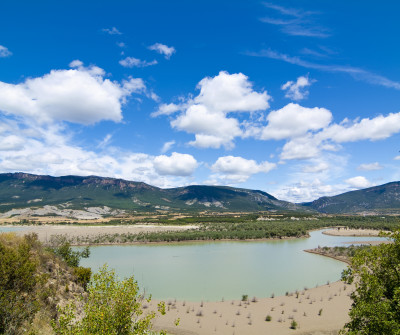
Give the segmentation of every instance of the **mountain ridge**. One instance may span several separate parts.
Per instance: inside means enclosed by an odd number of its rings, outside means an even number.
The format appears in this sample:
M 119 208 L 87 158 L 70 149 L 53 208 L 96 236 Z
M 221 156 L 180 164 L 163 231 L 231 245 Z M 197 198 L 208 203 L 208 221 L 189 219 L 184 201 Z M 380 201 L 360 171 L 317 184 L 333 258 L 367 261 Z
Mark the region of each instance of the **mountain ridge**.
M 92 176 L 64 176 L 56 177 L 45 175 L 38 175 L 19 172 L 0 174 L 0 213 L 30 207 L 34 207 L 55 206 L 60 209 L 77 210 L 106 207 L 128 211 L 197 211 L 202 210 L 225 211 L 246 211 L 285 210 L 304 210 L 301 206 L 288 202 L 280 200 L 263 191 L 221 186 L 192 185 L 183 187 L 162 189 L 142 182 L 138 182 L 115 178 Z
M 23 214 L 25 209 L 30 209 L 37 215 L 47 215 L 80 216 L 86 218 L 99 218 L 105 215 L 117 215 L 125 212 L 196 211 L 234 212 L 279 211 L 298 211 L 328 214 L 377 214 L 381 213 L 390 214 L 400 214 L 400 182 L 396 181 L 364 189 L 351 191 L 333 196 L 322 197 L 311 202 L 297 204 L 281 200 L 264 191 L 226 186 L 192 185 L 181 187 L 164 189 L 141 182 L 125 180 L 120 178 L 115 178 L 95 176 L 77 176 L 71 175 L 55 177 L 47 175 L 38 175 L 21 172 L 0 174 L 0 211 L 3 217 Z

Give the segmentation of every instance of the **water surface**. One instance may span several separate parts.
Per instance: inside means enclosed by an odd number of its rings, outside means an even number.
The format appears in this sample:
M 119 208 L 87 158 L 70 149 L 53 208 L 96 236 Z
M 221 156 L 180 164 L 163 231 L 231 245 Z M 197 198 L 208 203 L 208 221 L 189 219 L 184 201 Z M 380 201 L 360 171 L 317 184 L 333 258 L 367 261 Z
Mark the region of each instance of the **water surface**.
M 95 271 L 106 262 L 121 278 L 134 275 L 140 287 L 157 299 L 202 300 L 239 299 L 242 294 L 260 297 L 268 297 L 272 294 L 281 295 L 293 291 L 324 284 L 340 279 L 341 272 L 348 265 L 333 259 L 305 252 L 302 250 L 325 246 L 345 245 L 344 242 L 378 240 L 378 237 L 349 237 L 324 235 L 321 230 L 310 232 L 311 238 L 248 242 L 227 241 L 221 242 L 184 243 L 91 247 L 91 257 L 82 261 L 80 265 L 90 267 Z

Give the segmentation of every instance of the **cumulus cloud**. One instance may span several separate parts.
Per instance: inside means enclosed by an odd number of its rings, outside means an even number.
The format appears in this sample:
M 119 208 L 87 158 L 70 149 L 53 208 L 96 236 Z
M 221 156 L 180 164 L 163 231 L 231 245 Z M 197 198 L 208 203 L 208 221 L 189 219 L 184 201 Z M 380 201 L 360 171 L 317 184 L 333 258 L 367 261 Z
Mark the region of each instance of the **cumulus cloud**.
M 0 58 L 3 58 L 8 57 L 12 55 L 12 53 L 7 47 L 0 45 Z
M 146 91 L 146 87 L 142 79 L 132 77 L 119 83 L 105 78 L 105 70 L 95 66 L 84 67 L 82 61 L 75 60 L 69 64 L 72 69 L 66 70 L 53 70 L 42 77 L 30 78 L 19 84 L 10 84 L 0 81 L 0 111 L 7 115 L 12 115 L 29 118 L 40 123 L 50 123 L 56 121 L 66 121 L 83 124 L 93 124 L 102 120 L 110 120 L 119 123 L 122 119 L 122 106 L 133 93 L 142 93 Z
M 268 139 L 274 139 L 278 140 L 287 138 L 291 138 L 305 135 L 308 131 L 316 131 L 324 128 L 328 126 L 332 119 L 332 115 L 330 111 L 324 108 L 306 108 L 294 103 L 290 103 L 279 110 L 270 112 L 267 117 L 268 125 L 262 129 L 261 139 L 267 140 Z
M 286 143 L 283 147 L 280 157 L 282 160 L 307 159 L 315 158 L 320 154 L 321 150 L 318 144 L 314 142 L 313 138 L 311 135 L 297 138 Z
M 156 43 L 148 47 L 149 50 L 152 50 L 157 52 L 160 54 L 164 55 L 166 59 L 170 59 L 170 58 L 176 51 L 174 47 L 168 47 L 167 45 L 159 43 Z
M 270 97 L 266 91 L 258 92 L 254 91 L 252 85 L 248 80 L 248 77 L 241 73 L 230 74 L 222 70 L 216 77 L 207 77 L 201 80 L 197 86 L 200 91 L 199 95 L 179 105 L 172 104 L 160 106 L 158 111 L 152 114 L 154 116 L 172 114 L 183 109 L 185 110 L 170 122 L 173 128 L 195 134 L 195 140 L 188 143 L 191 145 L 203 148 L 219 148 L 223 146 L 231 149 L 234 145 L 233 141 L 235 137 L 244 135 L 243 131 L 237 118 L 233 117 L 231 113 L 246 112 L 253 112 L 268 109 Z
M 111 27 L 113 28 L 106 28 L 102 29 L 102 31 L 111 35 L 119 35 L 123 34 L 115 27 Z
M 350 178 L 346 180 L 345 181 L 345 182 L 354 188 L 359 189 L 366 188 L 372 186 L 372 185 L 365 177 L 361 176 L 358 176 Z
M 370 171 L 379 170 L 383 169 L 383 166 L 377 162 L 374 163 L 364 164 L 359 165 L 357 169 L 363 171 Z
M 228 147 L 232 147 L 234 138 L 241 135 L 241 131 L 239 127 L 239 122 L 234 118 L 227 118 L 224 113 L 212 112 L 203 105 L 192 105 L 181 115 L 171 122 L 172 127 L 194 134 L 197 140 L 190 142 L 191 145 L 204 148 L 218 148 L 222 145 Z
M 63 175 L 96 175 L 110 177 L 123 178 L 129 180 L 140 181 L 161 187 L 174 187 L 191 183 L 188 177 L 192 170 L 194 158 L 179 154 L 172 155 L 164 166 L 162 156 L 154 156 L 147 154 L 122 150 L 114 147 L 110 150 L 97 152 L 82 147 L 73 143 L 73 134 L 69 133 L 67 129 L 58 124 L 40 125 L 4 117 L 0 123 L 0 171 L 5 172 L 22 171 L 37 174 L 46 174 L 58 176 Z M 103 141 L 108 143 L 111 139 L 111 135 L 107 135 Z
M 258 164 L 255 160 L 249 160 L 242 157 L 232 156 L 222 156 L 224 157 L 219 157 L 217 161 L 212 165 L 211 169 L 215 172 L 219 174 L 219 179 L 228 179 L 235 182 L 245 182 L 251 175 L 262 172 L 267 173 L 273 169 L 276 168 L 276 164 L 266 161 Z
M 301 180 L 295 183 L 281 187 L 280 189 L 273 192 L 273 195 L 280 199 L 297 203 L 312 201 L 317 199 L 323 196 L 331 196 L 336 195 L 342 193 L 348 189 L 345 185 L 334 185 L 328 184 L 321 180 L 316 178 L 312 180 Z
M 124 67 L 130 68 L 137 67 L 145 67 L 155 65 L 158 63 L 156 60 L 154 60 L 150 62 L 143 60 L 138 59 L 133 57 L 126 57 L 126 58 L 119 61 L 119 64 L 123 66 Z
M 249 112 L 268 109 L 270 97 L 266 91 L 260 92 L 253 91 L 252 83 L 248 79 L 248 77 L 241 73 L 231 74 L 222 70 L 216 77 L 207 77 L 201 80 L 197 86 L 201 93 L 194 99 L 194 103 L 205 105 L 210 111 L 223 113 L 232 112 Z
M 386 116 L 380 115 L 374 118 L 365 118 L 359 121 L 349 122 L 351 121 L 345 120 L 340 124 L 334 124 L 325 130 L 322 136 L 331 139 L 336 142 L 351 142 L 363 140 L 380 140 L 385 139 L 400 131 L 400 113 L 391 113 Z
M 173 152 L 170 156 L 162 155 L 155 157 L 154 162 L 154 166 L 156 171 L 161 175 L 183 176 L 187 176 L 192 175 L 196 168 L 197 168 L 198 164 L 196 160 L 192 155 Z
M 302 100 L 308 97 L 309 93 L 309 92 L 306 88 L 310 86 L 314 81 L 309 79 L 308 76 L 301 76 L 299 77 L 298 77 L 296 82 L 290 81 L 287 82 L 281 86 L 281 89 L 286 91 L 285 97 L 297 101 Z
M 280 110 L 271 112 L 268 116 L 269 124 L 263 128 L 258 128 L 258 133 L 255 131 L 252 132 L 262 139 L 282 139 L 289 138 L 283 147 L 281 154 L 281 159 L 287 160 L 296 159 L 308 159 L 316 157 L 323 151 L 338 151 L 341 147 L 341 143 L 354 142 L 364 140 L 369 140 L 373 141 L 385 139 L 395 134 L 400 132 L 400 113 L 390 114 L 386 116 L 380 115 L 374 118 L 367 118 L 351 121 L 346 119 L 339 124 L 331 123 L 332 116 L 329 110 L 321 108 L 315 108 L 311 109 L 302 107 L 296 104 L 289 104 Z M 297 113 L 298 110 L 302 112 Z

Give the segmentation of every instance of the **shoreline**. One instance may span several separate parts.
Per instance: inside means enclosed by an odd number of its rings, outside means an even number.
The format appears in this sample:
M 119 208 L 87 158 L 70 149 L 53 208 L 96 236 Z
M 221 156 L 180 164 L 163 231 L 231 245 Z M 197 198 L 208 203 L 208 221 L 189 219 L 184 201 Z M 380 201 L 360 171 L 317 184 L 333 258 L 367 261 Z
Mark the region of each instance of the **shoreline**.
M 106 235 L 121 234 L 134 234 L 152 232 L 185 231 L 198 228 L 198 226 L 192 225 L 162 225 L 146 224 L 144 225 L 106 225 L 86 226 L 76 225 L 72 226 L 58 225 L 0 225 L 0 227 L 12 228 L 17 227 L 22 229 L 11 231 L 20 236 L 31 233 L 37 233 L 40 241 L 44 243 L 48 242 L 51 236 L 69 236 L 73 238 L 82 237 L 86 237 L 93 238 Z M 224 242 L 259 242 L 268 241 L 289 240 L 301 238 L 308 238 L 311 236 L 308 234 L 301 236 L 286 236 L 270 238 L 252 239 L 215 239 L 193 240 L 169 241 L 156 241 L 158 242 L 144 241 L 114 242 L 100 243 L 71 243 L 72 246 L 104 246 L 117 245 L 121 246 L 128 245 L 140 245 L 186 243 L 201 243 Z
M 310 253 L 318 255 L 325 257 L 331 258 L 345 263 L 349 265 L 352 263 L 347 259 L 343 257 L 336 256 L 330 255 L 325 254 L 319 251 L 312 249 L 305 249 L 304 252 Z

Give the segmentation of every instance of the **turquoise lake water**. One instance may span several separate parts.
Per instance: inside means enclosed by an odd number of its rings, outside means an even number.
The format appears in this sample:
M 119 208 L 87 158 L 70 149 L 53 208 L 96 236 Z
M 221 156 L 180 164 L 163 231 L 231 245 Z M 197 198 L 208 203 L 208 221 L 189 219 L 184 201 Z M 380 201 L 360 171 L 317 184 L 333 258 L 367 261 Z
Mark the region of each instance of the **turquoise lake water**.
M 321 230 L 310 233 L 310 238 L 253 242 L 218 242 L 186 243 L 92 247 L 90 258 L 81 261 L 81 266 L 91 267 L 95 271 L 106 262 L 121 278 L 134 275 L 140 287 L 157 299 L 173 299 L 195 301 L 210 301 L 223 299 L 240 299 L 243 294 L 260 297 L 268 297 L 272 294 L 283 295 L 287 291 L 291 292 L 321 285 L 340 279 L 341 273 L 346 267 L 345 263 L 321 256 L 304 252 L 303 250 L 323 246 L 348 245 L 343 242 L 379 240 L 375 237 L 345 237 L 324 235 Z
M 116 271 L 117 275 L 122 278 L 134 275 L 141 289 L 151 294 L 156 299 L 175 299 L 192 301 L 230 299 L 240 299 L 243 294 L 260 297 L 268 297 L 272 294 L 283 295 L 287 291 L 291 292 L 321 285 L 340 279 L 341 273 L 346 267 L 345 263 L 329 258 L 304 252 L 303 249 L 311 249 L 320 246 L 347 246 L 346 242 L 357 241 L 368 241 L 381 239 L 376 237 L 349 237 L 324 235 L 320 229 L 310 233 L 310 238 L 246 242 L 231 241 L 227 242 L 174 243 L 163 244 L 96 246 L 91 248 L 90 258 L 81 260 L 81 266 L 91 267 L 95 272 L 105 263 Z M 21 227 L 0 227 L 0 231 L 10 231 L 21 230 Z

